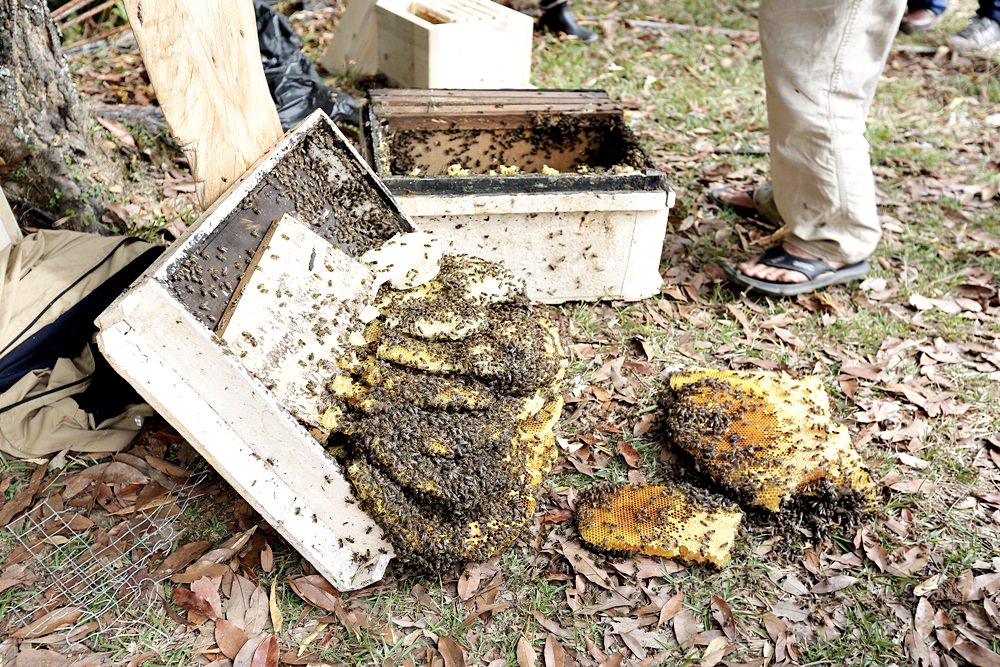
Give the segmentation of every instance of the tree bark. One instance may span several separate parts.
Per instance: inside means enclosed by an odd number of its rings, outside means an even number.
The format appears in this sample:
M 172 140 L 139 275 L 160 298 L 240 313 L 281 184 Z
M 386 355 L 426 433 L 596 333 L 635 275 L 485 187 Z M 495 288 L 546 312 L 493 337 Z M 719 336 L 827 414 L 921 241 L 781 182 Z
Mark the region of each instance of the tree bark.
M 0 183 L 10 198 L 49 213 L 56 219 L 67 219 L 65 226 L 82 231 L 107 232 L 101 221 L 108 186 L 123 183 L 123 169 L 99 145 L 100 138 L 86 105 L 77 91 L 62 53 L 59 32 L 50 18 L 45 0 L 0 0 Z

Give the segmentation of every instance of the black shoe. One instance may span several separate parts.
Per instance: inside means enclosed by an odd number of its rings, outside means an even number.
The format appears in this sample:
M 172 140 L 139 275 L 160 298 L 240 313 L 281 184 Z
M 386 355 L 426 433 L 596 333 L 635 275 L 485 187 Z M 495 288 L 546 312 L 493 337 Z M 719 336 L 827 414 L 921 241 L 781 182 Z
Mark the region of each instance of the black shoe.
M 569 9 L 568 2 L 561 2 L 555 5 L 544 9 L 538 21 L 538 28 L 559 35 L 563 34 L 575 37 L 585 42 L 596 42 L 598 37 L 594 32 L 579 25 L 573 12 Z

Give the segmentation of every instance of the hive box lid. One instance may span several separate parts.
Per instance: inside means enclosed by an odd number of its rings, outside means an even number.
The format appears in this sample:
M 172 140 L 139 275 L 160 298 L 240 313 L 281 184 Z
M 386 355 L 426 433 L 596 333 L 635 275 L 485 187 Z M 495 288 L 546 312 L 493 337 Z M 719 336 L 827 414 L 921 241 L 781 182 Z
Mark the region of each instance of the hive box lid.
M 350 487 L 336 461 L 322 449 L 323 433 L 308 429 L 290 413 L 288 405 L 242 364 L 215 332 L 270 225 L 284 214 L 291 214 L 308 229 L 313 243 L 328 243 L 354 257 L 398 232 L 412 230 L 412 223 L 364 161 L 324 113 L 317 111 L 289 133 L 201 216 L 200 220 L 100 316 L 98 342 L 104 356 L 195 448 L 219 473 L 330 582 L 342 590 L 357 589 L 379 579 L 393 554 L 374 522 L 354 503 Z

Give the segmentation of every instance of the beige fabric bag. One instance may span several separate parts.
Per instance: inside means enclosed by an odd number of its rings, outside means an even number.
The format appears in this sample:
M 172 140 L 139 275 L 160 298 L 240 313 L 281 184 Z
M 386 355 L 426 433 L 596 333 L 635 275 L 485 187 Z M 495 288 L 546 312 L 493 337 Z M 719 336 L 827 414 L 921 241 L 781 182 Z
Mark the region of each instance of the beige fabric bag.
M 18 239 L 8 226 L 3 224 L 9 245 L 0 244 L 0 439 L 0 451 L 18 457 L 40 457 L 64 450 L 107 452 L 123 449 L 139 430 L 143 418 L 153 413 L 96 352 L 94 318 L 139 275 L 162 249 L 134 239 L 98 236 L 68 231 L 43 230 Z

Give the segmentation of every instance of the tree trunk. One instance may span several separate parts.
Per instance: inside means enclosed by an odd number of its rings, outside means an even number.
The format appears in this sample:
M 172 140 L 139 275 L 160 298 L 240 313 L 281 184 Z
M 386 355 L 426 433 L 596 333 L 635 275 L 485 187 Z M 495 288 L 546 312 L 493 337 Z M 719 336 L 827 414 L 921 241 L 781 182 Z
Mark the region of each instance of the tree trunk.
M 108 186 L 122 183 L 122 168 L 106 154 L 98 143 L 100 139 L 85 102 L 80 98 L 62 54 L 58 30 L 50 19 L 45 0 L 0 0 L 0 183 L 10 198 L 49 213 L 56 219 L 69 218 L 65 226 L 82 231 L 107 232 L 100 219 Z

